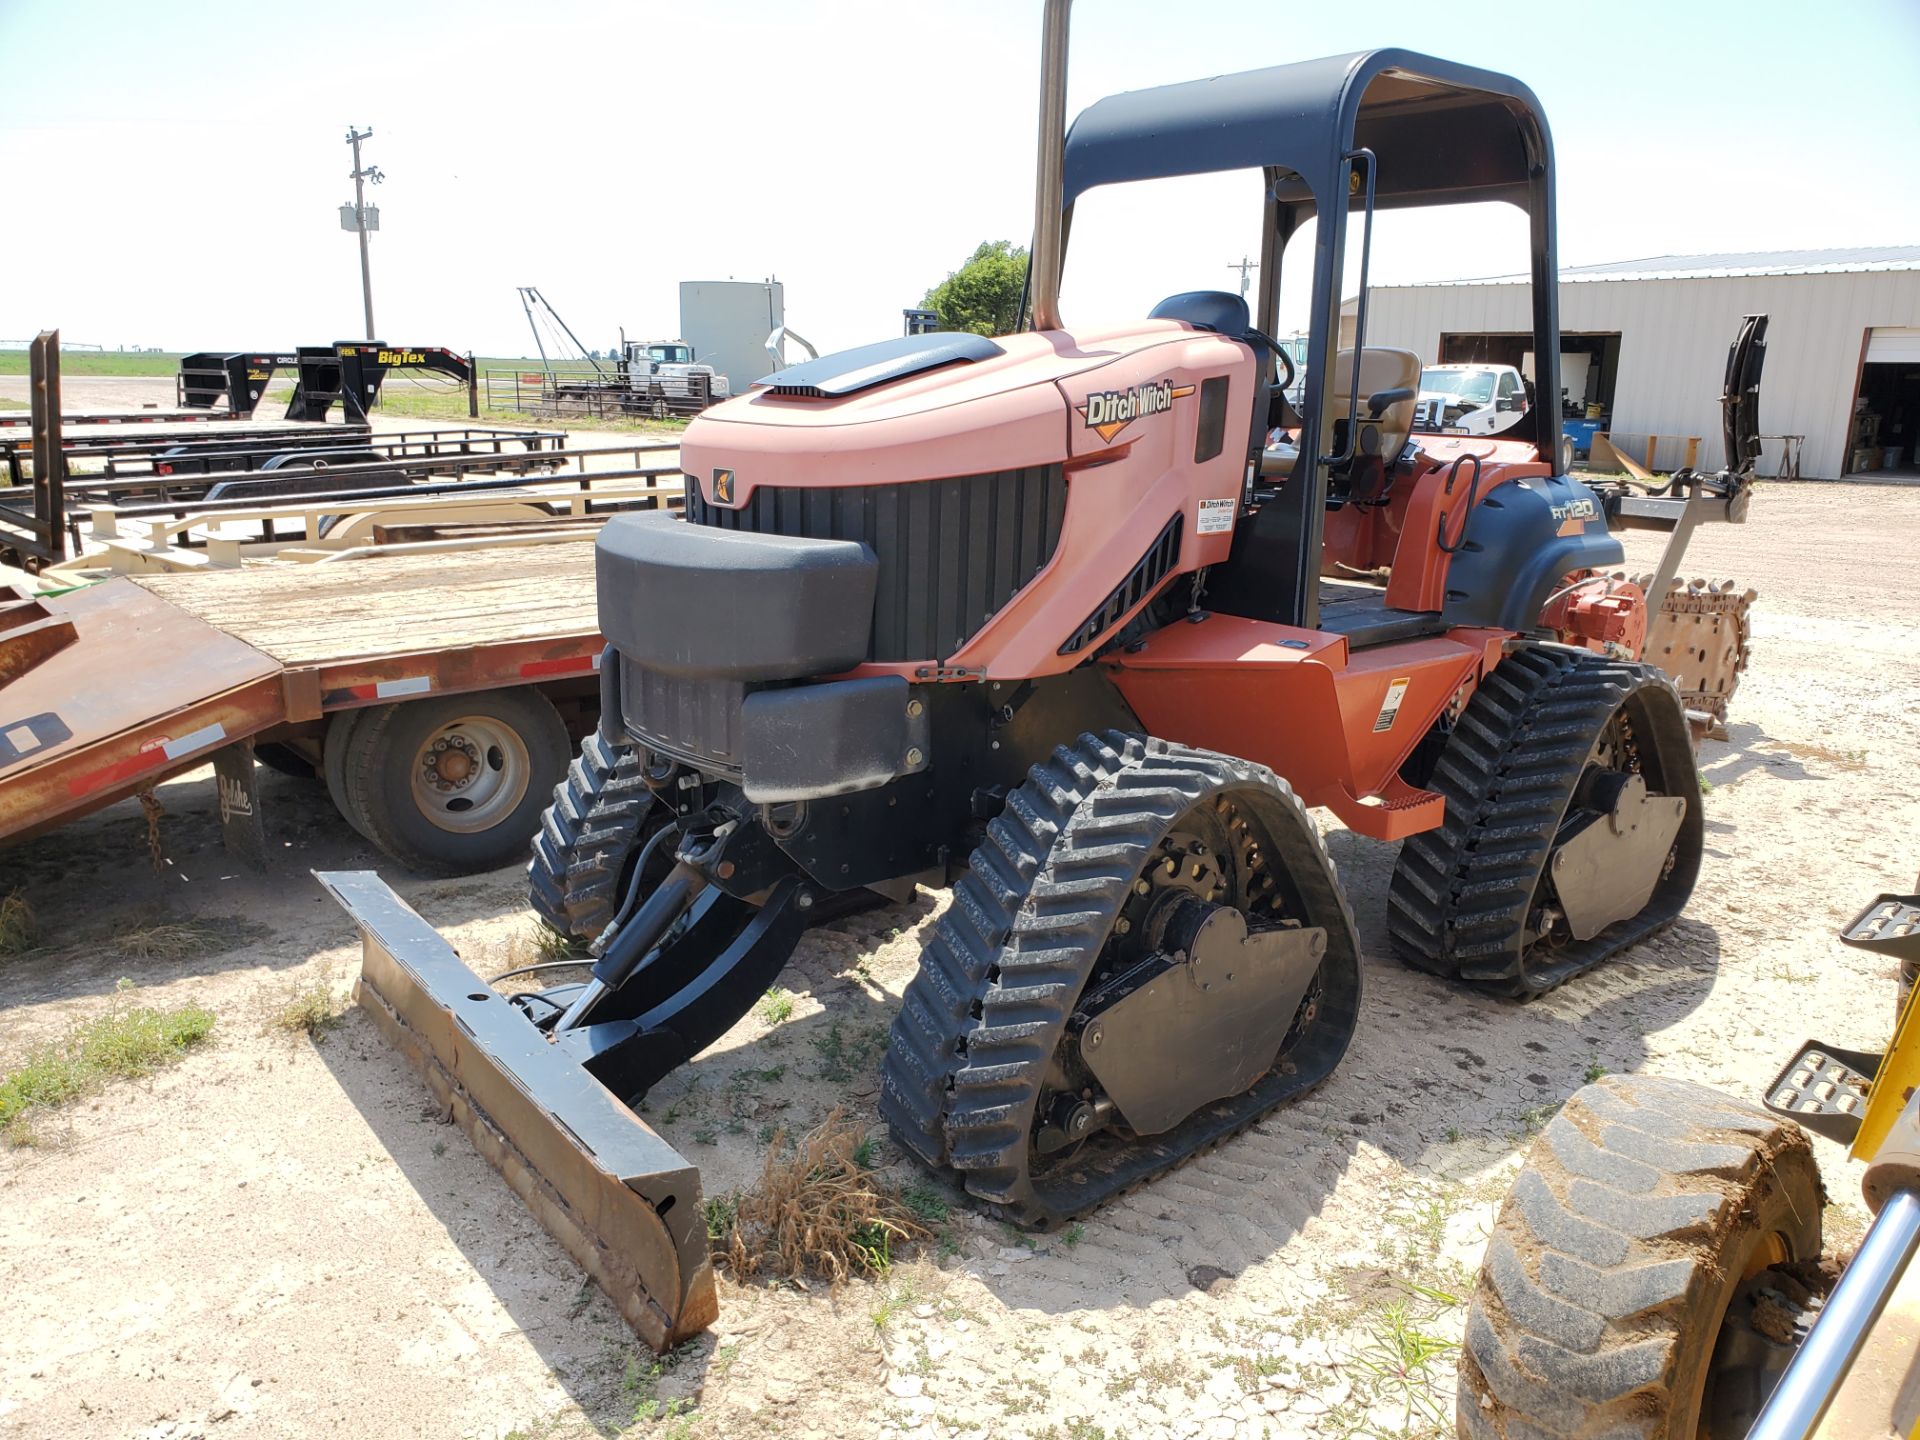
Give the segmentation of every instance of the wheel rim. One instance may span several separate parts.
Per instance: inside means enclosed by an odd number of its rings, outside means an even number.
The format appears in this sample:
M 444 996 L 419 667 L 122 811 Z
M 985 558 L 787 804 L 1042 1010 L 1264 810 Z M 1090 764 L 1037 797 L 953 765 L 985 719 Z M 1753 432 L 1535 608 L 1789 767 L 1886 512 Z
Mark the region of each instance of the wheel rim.
M 1766 1397 L 1772 1392 L 1800 1344 L 1825 1295 L 1821 1288 L 1809 1286 L 1798 1268 L 1788 1236 L 1772 1230 L 1760 1238 L 1744 1265 L 1714 1334 L 1709 1359 L 1701 1374 L 1695 1440 L 1736 1440 L 1749 1432 Z
M 411 794 L 416 807 L 435 827 L 451 833 L 470 834 L 492 829 L 519 806 L 531 782 L 532 762 L 526 743 L 515 729 L 492 716 L 468 715 L 449 722 L 422 741 L 411 766 Z
M 1594 740 L 1586 761 L 1586 771 L 1575 795 L 1586 789 L 1586 778 L 1598 774 L 1641 775 L 1651 795 L 1670 794 L 1657 757 L 1648 757 L 1636 738 L 1628 709 L 1624 706 L 1613 714 Z M 1550 849 L 1548 863 L 1543 863 L 1528 912 L 1525 948 L 1528 952 L 1557 950 L 1571 939 L 1554 885 Z M 1584 807 L 1573 801 L 1562 818 L 1552 850 L 1557 850 L 1580 821 L 1600 818 L 1601 812 Z M 1679 854 L 1681 839 L 1677 836 L 1662 866 L 1661 882 L 1671 875 Z

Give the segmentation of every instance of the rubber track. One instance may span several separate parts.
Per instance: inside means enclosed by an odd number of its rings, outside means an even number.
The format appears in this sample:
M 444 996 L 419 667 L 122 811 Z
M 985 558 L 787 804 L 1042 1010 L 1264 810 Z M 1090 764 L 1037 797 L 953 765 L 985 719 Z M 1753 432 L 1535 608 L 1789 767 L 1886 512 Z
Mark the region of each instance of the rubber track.
M 1468 703 L 1428 785 L 1447 799 L 1444 824 L 1404 841 L 1388 896 L 1388 932 L 1395 952 L 1413 967 L 1517 997 L 1541 994 L 1663 928 L 1682 912 L 1698 866 L 1699 788 L 1679 697 L 1670 680 L 1654 668 L 1567 650 L 1530 647 L 1514 652 L 1487 676 Z M 1682 861 L 1643 911 L 1591 940 L 1525 952 L 1522 938 L 1538 880 L 1595 738 L 1621 705 L 1637 694 L 1665 715 L 1665 744 L 1659 744 L 1664 792 L 1686 795 L 1691 811 L 1681 830 Z M 1658 738 L 1636 731 L 1643 753 Z
M 1023 1223 L 1051 1228 L 1236 1135 L 1274 1105 L 1303 1093 L 1330 1073 L 1351 1034 L 1358 1007 L 1358 947 L 1351 916 L 1313 821 L 1284 784 L 1264 766 L 1118 732 L 1060 747 L 1009 796 L 933 933 L 892 1030 L 879 1103 L 896 1140 L 930 1164 L 956 1169 L 966 1190 Z M 1033 1099 L 1050 1057 L 1145 855 L 1195 802 L 1225 787 L 1265 789 L 1296 833 L 1270 837 L 1309 906 L 1309 922 L 1327 925 L 1330 982 L 1313 1033 L 1323 1037 L 1309 1067 L 1281 1067 L 1240 1096 L 1204 1107 L 1169 1133 L 1149 1138 L 1075 1172 L 1070 1193 L 1038 1194 L 1027 1178 L 1028 1127 Z
M 1783 1225 L 1799 1260 L 1819 1255 L 1821 1185 L 1805 1132 L 1758 1107 L 1686 1081 L 1616 1076 L 1579 1090 L 1547 1125 L 1499 1213 L 1469 1310 L 1457 1402 L 1458 1434 L 1471 1440 L 1630 1440 L 1666 1440 L 1676 1433 L 1712 1342 L 1728 1268 L 1745 1258 L 1735 1251 L 1740 1227 Z
M 540 821 L 527 871 L 531 906 L 550 927 L 577 940 L 592 940 L 610 920 L 618 903 L 617 886 L 653 801 L 642 775 L 638 747 L 613 745 L 596 729 L 587 735 Z

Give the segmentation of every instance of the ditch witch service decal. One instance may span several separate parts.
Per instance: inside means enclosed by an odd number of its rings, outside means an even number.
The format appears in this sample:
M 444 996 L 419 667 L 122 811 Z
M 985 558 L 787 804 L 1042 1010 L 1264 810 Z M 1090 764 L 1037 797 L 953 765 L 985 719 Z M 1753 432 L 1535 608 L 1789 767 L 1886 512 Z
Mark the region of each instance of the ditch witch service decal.
M 1083 416 L 1086 427 L 1095 431 L 1103 441 L 1109 442 L 1136 419 L 1155 415 L 1171 408 L 1173 401 L 1192 394 L 1196 387 L 1192 385 L 1174 386 L 1168 379 L 1139 386 L 1091 393 L 1083 404 L 1074 408 Z

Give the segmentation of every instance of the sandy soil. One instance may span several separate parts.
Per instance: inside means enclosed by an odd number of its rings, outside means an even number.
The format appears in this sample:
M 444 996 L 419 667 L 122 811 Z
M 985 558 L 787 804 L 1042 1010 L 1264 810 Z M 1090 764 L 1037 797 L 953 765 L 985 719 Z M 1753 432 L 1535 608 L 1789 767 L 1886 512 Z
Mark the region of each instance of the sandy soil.
M 955 1205 L 940 1242 L 915 1249 L 886 1281 L 804 1290 L 723 1283 L 717 1327 L 659 1367 L 457 1133 L 439 1124 L 422 1087 L 354 1011 L 316 1041 L 272 1026 L 293 993 L 319 979 L 344 1002 L 358 951 L 349 926 L 305 874 L 310 868 L 380 866 L 478 969 L 504 968 L 529 942 L 516 873 L 430 883 L 393 875 L 308 785 L 268 777 L 268 822 L 282 856 L 270 877 L 239 874 L 221 852 L 205 775 L 163 786 L 165 866 L 151 869 L 139 812 L 122 806 L 0 856 L 0 892 L 19 887 L 50 928 L 48 949 L 0 963 L 0 1069 L 26 1045 L 104 1007 L 122 975 L 160 1002 L 200 1001 L 220 1016 L 213 1044 L 170 1071 L 40 1121 L 40 1145 L 0 1153 L 0 1434 L 37 1437 L 470 1436 L 675 1435 L 1114 1437 L 1423 1434 L 1451 1410 L 1452 1353 L 1490 1216 L 1532 1131 L 1589 1073 L 1648 1070 L 1755 1094 L 1806 1036 L 1874 1049 L 1884 1042 L 1896 984 L 1890 967 L 1837 945 L 1832 932 L 1877 890 L 1906 888 L 1920 865 L 1912 715 L 1920 713 L 1919 596 L 1902 558 L 1920 546 L 1920 493 L 1869 487 L 1765 488 L 1746 527 L 1701 536 L 1689 572 L 1742 575 L 1761 590 L 1755 662 L 1736 701 L 1730 741 L 1705 746 L 1709 864 L 1686 918 L 1628 956 L 1530 1006 L 1489 1002 L 1401 968 L 1387 953 L 1383 903 L 1393 849 L 1329 828 L 1366 940 L 1368 995 L 1355 1045 L 1331 1083 L 1229 1145 L 1053 1238 L 1031 1244 Z M 782 981 L 796 1001 L 782 1024 L 751 1018 L 649 1097 L 649 1116 L 723 1194 L 750 1182 L 772 1127 L 807 1125 L 837 1102 L 873 1116 L 874 1059 L 940 894 L 809 935 Z M 1818 1141 L 1835 1200 L 1829 1233 L 1858 1233 L 1857 1180 L 1836 1148 Z M 208 922 L 187 958 L 139 959 L 141 930 L 189 917 Z

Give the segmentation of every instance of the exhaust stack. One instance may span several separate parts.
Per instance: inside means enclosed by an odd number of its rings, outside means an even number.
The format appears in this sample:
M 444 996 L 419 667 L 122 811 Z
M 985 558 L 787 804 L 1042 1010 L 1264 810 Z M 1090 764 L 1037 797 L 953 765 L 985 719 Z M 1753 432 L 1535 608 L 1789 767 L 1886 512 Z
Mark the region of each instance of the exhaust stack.
M 1042 331 L 1062 328 L 1058 302 L 1064 248 L 1063 185 L 1069 16 L 1071 0 L 1046 0 L 1044 13 L 1041 88 L 1036 175 L 1036 207 L 1033 248 L 1030 259 L 1033 329 Z

